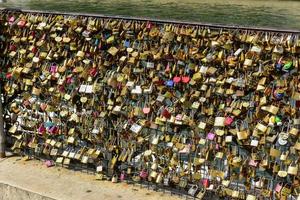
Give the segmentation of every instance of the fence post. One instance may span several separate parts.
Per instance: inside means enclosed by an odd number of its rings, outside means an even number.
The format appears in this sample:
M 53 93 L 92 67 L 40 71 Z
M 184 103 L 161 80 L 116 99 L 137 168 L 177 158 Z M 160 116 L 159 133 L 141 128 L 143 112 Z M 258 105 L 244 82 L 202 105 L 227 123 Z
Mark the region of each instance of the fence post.
M 2 98 L 1 87 L 0 90 L 0 158 L 4 158 L 6 157 L 5 152 L 5 137 L 4 126 L 3 109 L 2 102 Z

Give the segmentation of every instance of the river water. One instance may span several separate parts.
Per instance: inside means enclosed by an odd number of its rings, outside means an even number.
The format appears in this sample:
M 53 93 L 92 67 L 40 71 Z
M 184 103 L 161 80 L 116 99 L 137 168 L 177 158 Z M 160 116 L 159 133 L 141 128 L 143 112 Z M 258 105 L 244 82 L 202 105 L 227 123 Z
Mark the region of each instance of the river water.
M 295 29 L 300 30 L 300 1 L 296 1 L 282 0 L 284 1 L 274 0 L 0 0 L 0 7 L 13 7 L 27 9 L 59 11 L 96 13 L 110 15 L 138 16 L 145 17 L 165 19 L 179 20 L 201 22 L 223 24 L 262 27 L 270 27 L 284 29 Z

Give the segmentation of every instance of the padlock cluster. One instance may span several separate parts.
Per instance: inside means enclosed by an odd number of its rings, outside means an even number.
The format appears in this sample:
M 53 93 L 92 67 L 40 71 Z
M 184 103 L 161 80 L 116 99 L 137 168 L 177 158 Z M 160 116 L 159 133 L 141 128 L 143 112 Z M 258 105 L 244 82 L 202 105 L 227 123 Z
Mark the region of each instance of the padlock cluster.
M 78 163 L 91 167 L 100 175 L 107 172 L 114 182 L 127 179 L 139 182 L 147 182 L 161 186 L 176 188 L 200 199 L 209 191 L 215 192 L 221 197 L 252 200 L 259 199 L 286 199 L 292 196 L 297 197 L 300 193 L 299 163 L 300 149 L 299 129 L 300 125 L 300 98 L 299 67 L 300 39 L 297 33 L 282 33 L 206 27 L 195 25 L 161 23 L 142 20 L 130 20 L 64 15 L 2 12 L 0 16 L 1 72 L 2 90 L 5 100 L 7 136 L 13 141 L 12 150 L 18 153 L 31 152 L 65 166 Z

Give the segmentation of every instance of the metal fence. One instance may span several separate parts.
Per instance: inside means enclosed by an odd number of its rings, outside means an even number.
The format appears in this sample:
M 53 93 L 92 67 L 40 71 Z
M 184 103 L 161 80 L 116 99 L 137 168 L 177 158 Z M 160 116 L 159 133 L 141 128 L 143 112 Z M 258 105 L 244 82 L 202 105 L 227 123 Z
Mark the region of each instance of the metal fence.
M 291 34 L 300 34 L 300 30 L 281 30 L 270 28 L 249 27 L 228 25 L 217 24 L 203 23 L 192 22 L 182 21 L 162 20 L 149 18 L 141 18 L 122 16 L 114 16 L 97 14 L 83 13 L 61 12 L 50 11 L 30 10 L 24 10 L 8 8 L 0 8 L 0 12 L 6 12 L 8 13 L 13 12 L 38 14 L 53 15 L 58 15 L 84 17 L 90 17 L 106 19 L 117 19 L 121 20 L 142 21 L 150 21 L 159 24 L 174 24 L 188 26 L 196 26 L 219 30 L 222 29 L 233 30 L 248 31 L 265 32 L 282 34 L 286 33 Z M 171 194 L 175 194 L 182 195 L 186 198 L 194 198 L 189 196 L 181 191 L 171 190 L 173 188 L 168 187 L 161 188 L 155 187 L 155 185 L 148 182 L 142 183 L 144 182 L 139 182 L 139 184 L 143 185 L 149 188 L 153 188 L 157 190 L 159 189 L 163 189 L 163 191 L 171 191 Z M 24 155 L 26 154 L 30 156 L 41 160 L 45 160 L 49 159 L 49 158 L 37 153 L 32 151 L 31 149 L 28 149 L 20 153 Z M 68 166 L 70 169 L 79 170 L 77 169 L 84 170 L 87 172 L 95 173 L 95 168 L 91 167 L 91 168 L 86 167 L 78 162 L 77 164 Z M 215 194 L 211 194 L 210 198 L 216 199 L 216 196 L 212 197 Z

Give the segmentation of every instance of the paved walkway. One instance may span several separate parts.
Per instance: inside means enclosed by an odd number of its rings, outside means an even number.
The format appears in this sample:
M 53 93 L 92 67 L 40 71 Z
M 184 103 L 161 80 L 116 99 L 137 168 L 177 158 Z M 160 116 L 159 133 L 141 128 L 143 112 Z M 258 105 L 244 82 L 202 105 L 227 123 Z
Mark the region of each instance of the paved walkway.
M 115 199 L 126 200 L 128 199 L 133 200 L 176 200 L 181 198 L 174 196 L 170 196 L 170 194 L 165 194 L 161 192 L 156 192 L 135 186 L 122 183 L 115 184 L 107 181 L 99 181 L 95 180 L 95 176 L 69 170 L 59 167 L 55 167 L 47 168 L 42 162 L 33 160 L 28 161 L 24 161 L 17 157 L 13 157 L 0 160 L 0 183 L 2 183 L 28 191 L 29 191 L 48 197 L 59 200 L 117 200 Z

